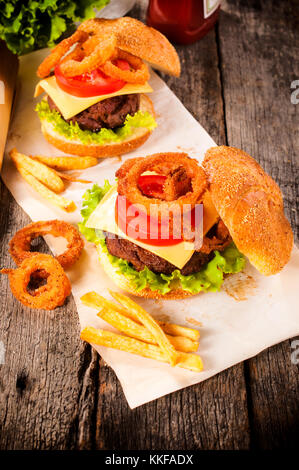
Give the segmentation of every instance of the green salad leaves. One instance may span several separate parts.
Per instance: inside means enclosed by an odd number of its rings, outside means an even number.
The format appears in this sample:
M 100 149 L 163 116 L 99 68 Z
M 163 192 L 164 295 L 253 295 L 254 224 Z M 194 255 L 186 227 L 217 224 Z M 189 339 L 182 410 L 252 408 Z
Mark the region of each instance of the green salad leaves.
M 97 133 L 87 130 L 83 130 L 79 127 L 78 123 L 66 122 L 58 112 L 50 109 L 48 102 L 43 100 L 36 105 L 36 110 L 41 120 L 46 120 L 54 126 L 54 130 L 68 139 L 73 140 L 79 140 L 85 144 L 104 144 L 110 142 L 120 142 L 131 135 L 135 128 L 141 127 L 153 130 L 157 125 L 153 116 L 148 112 L 137 111 L 133 116 L 127 115 L 124 125 L 114 130 L 103 128 Z
M 21 55 L 45 47 L 53 47 L 56 42 L 74 31 L 75 27 L 75 22 L 80 22 L 95 16 L 95 10 L 99 10 L 109 3 L 109 0 L 38 0 L 0 0 L 0 39 L 4 40 L 11 51 L 16 54 Z
M 161 294 L 165 294 L 175 287 L 180 287 L 193 294 L 198 293 L 202 291 L 206 292 L 219 291 L 224 278 L 224 274 L 241 272 L 245 265 L 245 258 L 239 251 L 233 243 L 222 252 L 215 251 L 213 259 L 208 263 L 197 273 L 186 276 L 182 275 L 179 270 L 175 270 L 171 275 L 157 274 L 151 271 L 146 267 L 142 271 L 138 272 L 125 260 L 114 256 L 109 253 L 104 239 L 100 231 L 85 227 L 86 222 L 101 200 L 111 187 L 110 183 L 106 180 L 102 188 L 96 184 L 91 189 L 86 191 L 83 197 L 83 208 L 81 212 L 84 221 L 79 224 L 79 230 L 85 237 L 89 241 L 101 246 L 101 250 L 108 256 L 111 263 L 117 268 L 118 272 L 126 276 L 132 283 L 137 291 L 141 290 L 147 287 L 154 291 L 158 290 Z

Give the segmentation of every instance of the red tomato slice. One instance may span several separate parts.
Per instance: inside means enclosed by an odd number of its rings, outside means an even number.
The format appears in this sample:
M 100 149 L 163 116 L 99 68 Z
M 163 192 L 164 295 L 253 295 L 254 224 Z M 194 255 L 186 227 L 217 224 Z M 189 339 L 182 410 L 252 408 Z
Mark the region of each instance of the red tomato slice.
M 141 175 L 138 180 L 138 186 L 144 195 L 151 197 L 157 197 L 160 193 L 162 196 L 163 192 L 163 187 L 166 180 L 166 176 L 162 175 Z
M 90 97 L 113 93 L 123 88 L 126 83 L 125 81 L 106 76 L 99 68 L 89 73 L 85 73 L 81 75 L 73 77 L 67 77 L 63 75 L 59 63 L 54 70 L 57 83 L 62 90 L 72 95 L 79 97 Z M 114 64 L 123 70 L 128 70 L 130 67 L 129 63 L 125 60 L 117 59 Z
M 165 224 L 159 223 L 157 219 L 152 218 L 145 213 L 140 211 L 137 206 L 132 205 L 124 196 L 118 195 L 116 202 L 115 213 L 115 219 L 118 226 L 124 233 L 134 239 L 142 241 L 144 243 L 155 246 L 168 246 L 175 245 L 183 241 L 180 239 L 174 238 L 170 234 L 167 239 L 163 238 L 163 229 L 169 224 L 169 220 L 165 221 Z M 151 239 L 151 235 L 155 237 Z

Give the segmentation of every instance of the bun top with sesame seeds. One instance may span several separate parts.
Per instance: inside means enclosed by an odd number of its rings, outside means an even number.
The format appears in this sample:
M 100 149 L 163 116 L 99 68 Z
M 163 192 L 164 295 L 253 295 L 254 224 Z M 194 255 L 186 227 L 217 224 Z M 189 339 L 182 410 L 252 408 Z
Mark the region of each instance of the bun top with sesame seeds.
M 270 275 L 279 272 L 289 260 L 293 244 L 293 235 L 290 225 L 283 212 L 283 201 L 281 191 L 275 182 L 252 157 L 240 149 L 223 146 L 209 148 L 205 155 L 203 166 L 208 178 L 209 188 L 213 202 L 219 215 L 226 225 L 237 247 L 263 275 Z

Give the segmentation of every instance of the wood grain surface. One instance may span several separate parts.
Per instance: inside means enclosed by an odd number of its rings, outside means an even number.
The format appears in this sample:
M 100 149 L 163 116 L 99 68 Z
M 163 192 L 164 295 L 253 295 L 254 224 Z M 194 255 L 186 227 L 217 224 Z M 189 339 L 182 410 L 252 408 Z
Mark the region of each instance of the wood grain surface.
M 79 340 L 78 316 L 72 298 L 64 307 L 51 312 L 35 311 L 21 306 L 11 295 L 6 276 L 1 276 L 0 337 L 6 349 L 5 362 L 0 368 L 0 449 L 247 449 L 296 448 L 299 424 L 299 366 L 291 363 L 292 339 L 268 349 L 249 361 L 239 364 L 204 382 L 177 392 L 133 410 L 129 409 L 119 383 L 111 370 L 90 347 Z M 255 156 L 280 185 L 284 194 L 287 215 L 298 238 L 298 215 L 298 124 L 299 105 L 290 104 L 291 82 L 299 78 L 298 57 L 298 7 L 295 2 L 230 0 L 223 3 L 219 25 L 202 40 L 190 46 L 177 48 L 182 64 L 182 75 L 180 79 L 162 76 L 186 107 L 219 144 L 237 145 Z M 2 183 L 0 221 L 1 247 L 1 266 L 12 267 L 13 263 L 7 252 L 7 243 L 16 231 L 29 221 Z M 146 1 L 140 1 L 130 15 L 145 20 Z M 41 250 L 48 249 L 42 243 Z

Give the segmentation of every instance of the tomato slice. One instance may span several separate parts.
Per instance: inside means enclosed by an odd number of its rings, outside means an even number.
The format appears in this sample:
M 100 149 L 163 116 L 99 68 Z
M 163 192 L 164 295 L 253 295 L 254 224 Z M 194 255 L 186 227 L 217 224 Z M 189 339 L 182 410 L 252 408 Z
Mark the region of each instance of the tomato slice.
M 113 93 L 119 90 L 125 86 L 126 82 L 122 80 L 112 78 L 106 75 L 99 69 L 97 69 L 89 73 L 84 73 L 84 74 L 72 77 L 66 77 L 62 72 L 59 64 L 55 67 L 54 71 L 57 83 L 62 90 L 72 95 L 79 97 L 90 97 Z M 121 70 L 127 70 L 131 67 L 128 62 L 118 58 L 115 63 Z
M 138 180 L 138 186 L 144 195 L 151 197 L 158 197 L 158 196 L 163 194 L 163 187 L 166 180 L 166 176 L 164 175 L 141 175 Z
M 141 241 L 146 244 L 157 246 L 168 246 L 175 245 L 183 241 L 182 239 L 174 238 L 172 234 L 168 234 L 168 238 L 164 238 L 167 233 L 167 227 L 169 224 L 169 219 L 163 223 L 158 221 L 158 218 L 150 217 L 146 213 L 139 210 L 138 207 L 131 203 L 123 196 L 118 195 L 116 200 L 115 215 L 115 219 L 118 226 L 125 234 L 131 238 Z

